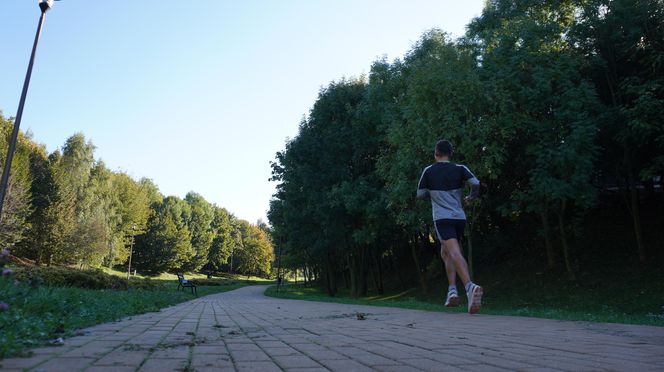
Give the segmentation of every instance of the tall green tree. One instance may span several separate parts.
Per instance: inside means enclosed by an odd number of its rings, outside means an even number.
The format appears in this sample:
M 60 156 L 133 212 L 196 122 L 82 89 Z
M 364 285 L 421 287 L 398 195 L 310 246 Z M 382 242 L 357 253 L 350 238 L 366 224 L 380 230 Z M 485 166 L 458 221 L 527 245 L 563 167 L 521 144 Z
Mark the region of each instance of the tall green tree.
M 234 250 L 234 267 L 235 271 L 247 275 L 251 275 L 268 276 L 271 272 L 270 264 L 273 258 L 273 249 L 268 235 L 259 227 L 243 220 L 238 220 L 237 225 L 243 243 Z
M 201 195 L 194 192 L 189 192 L 185 197 L 184 201 L 189 205 L 189 212 L 185 221 L 191 234 L 191 244 L 195 254 L 186 266 L 186 269 L 192 271 L 198 271 L 206 264 L 214 236 L 214 231 L 212 225 L 214 217 L 214 210 L 212 205 L 204 199 Z
M 500 208 L 508 215 L 534 213 L 540 216 L 549 268 L 553 268 L 556 262 L 551 235 L 551 213 L 556 216 L 566 268 L 570 276 L 574 276 L 571 259 L 567 219 L 584 213 L 595 201 L 596 191 L 591 182 L 597 150 L 595 146 L 599 105 L 592 83 L 582 76 L 583 59 L 571 46 L 567 37 L 574 23 L 578 8 L 574 1 L 534 2 L 520 2 L 496 0 L 488 3 L 482 15 L 474 20 L 469 27 L 468 38 L 479 52 L 477 57 L 482 62 L 481 76 L 489 90 L 491 102 L 497 103 L 494 109 L 486 113 L 506 132 L 502 152 L 509 157 L 511 172 L 500 177 L 512 185 L 508 198 Z
M 231 216 L 225 209 L 215 206 L 214 205 L 213 210 L 214 215 L 211 224 L 211 229 L 213 233 L 213 237 L 209 251 L 205 268 L 208 271 L 221 271 L 223 267 L 227 264 L 232 252 L 232 247 L 233 243 L 232 238 L 232 233 Z
M 191 242 L 191 236 L 184 219 L 185 209 L 188 207 L 186 203 L 174 196 L 168 196 L 161 202 L 157 202 L 152 205 L 154 212 L 148 220 L 147 229 L 145 233 L 136 237 L 133 256 L 133 263 L 139 272 L 151 275 L 157 275 L 163 272 L 179 270 L 190 261 L 194 254 Z
M 118 264 L 124 263 L 129 257 L 129 247 L 135 236 L 145 232 L 148 219 L 152 211 L 150 207 L 151 198 L 145 186 L 137 182 L 123 172 L 113 173 L 111 180 L 111 187 L 117 195 L 117 203 L 114 208 L 118 217 L 113 229 L 113 236 L 109 246 L 109 251 L 105 259 L 105 263 L 108 267 Z
M 30 195 L 31 181 L 29 163 L 30 143 L 30 139 L 20 134 L 16 151 L 13 161 L 2 213 L 0 217 L 0 249 L 7 249 L 12 248 L 18 243 L 25 239 L 30 227 L 28 218 L 31 212 L 31 193 Z M 0 111 L 0 168 L 4 166 L 10 135 L 13 125 L 13 121 L 5 118 Z
M 53 204 L 57 201 L 58 193 L 53 174 L 53 169 L 46 151 L 45 146 L 34 143 L 30 155 L 30 172 L 32 180 L 30 189 L 32 210 L 28 219 L 31 230 L 24 240 L 18 245 L 16 254 L 27 258 L 36 260 L 37 263 L 41 263 L 48 256 L 54 236 L 54 229 L 56 222 L 53 217 L 49 212 Z
M 664 126 L 660 117 L 664 108 L 664 2 L 656 0 L 633 1 L 629 0 L 589 0 L 583 2 L 576 23 L 569 34 L 574 46 L 584 55 L 588 64 L 584 71 L 595 84 L 605 112 L 601 119 L 599 143 L 605 151 L 601 154 L 600 173 L 614 179 L 624 192 L 628 212 L 632 219 L 636 250 L 641 263 L 646 263 L 648 255 L 641 214 L 644 185 L 652 184 L 653 177 L 664 175 Z

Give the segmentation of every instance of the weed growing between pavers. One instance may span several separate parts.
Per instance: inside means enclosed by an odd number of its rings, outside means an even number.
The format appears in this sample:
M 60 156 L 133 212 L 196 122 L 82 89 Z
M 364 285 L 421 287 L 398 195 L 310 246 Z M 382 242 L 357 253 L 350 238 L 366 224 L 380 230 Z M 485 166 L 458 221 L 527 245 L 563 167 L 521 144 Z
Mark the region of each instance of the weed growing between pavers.
M 315 319 L 326 319 L 324 320 L 331 319 L 354 318 L 358 320 L 366 320 L 368 316 L 375 315 L 377 314 L 365 313 L 357 312 L 355 313 L 350 313 L 336 314 L 318 317 Z
M 155 346 L 146 346 L 138 344 L 126 344 L 122 347 L 124 351 L 143 351 L 154 352 L 158 350 L 165 349 L 171 349 L 185 346 L 190 347 L 200 345 L 204 345 L 213 341 L 218 341 L 224 338 L 221 336 L 215 340 L 210 340 L 206 338 L 195 338 L 192 340 L 180 342 L 160 343 Z

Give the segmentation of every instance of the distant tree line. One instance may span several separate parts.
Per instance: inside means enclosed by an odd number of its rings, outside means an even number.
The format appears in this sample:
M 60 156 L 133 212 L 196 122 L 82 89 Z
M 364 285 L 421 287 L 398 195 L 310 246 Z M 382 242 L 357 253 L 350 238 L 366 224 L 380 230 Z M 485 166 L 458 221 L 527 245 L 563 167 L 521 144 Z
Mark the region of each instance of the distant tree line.
M 591 268 L 598 256 L 617 255 L 624 264 L 662 260 L 664 212 L 662 186 L 664 159 L 664 5 L 662 1 L 608 0 L 532 1 L 488 0 L 481 15 L 471 21 L 464 36 L 455 41 L 439 30 L 427 31 L 404 57 L 390 62 L 384 59 L 374 62 L 367 77 L 337 80 L 321 90 L 308 116 L 300 124 L 298 136 L 288 141 L 273 163 L 273 180 L 279 183 L 268 213 L 276 243 L 281 243 L 284 267 L 302 269 L 334 295 L 339 284 L 346 284 L 355 296 L 366 294 L 369 286 L 382 293 L 386 275 L 407 287 L 415 277 L 425 292 L 430 284 L 430 272 L 441 269 L 433 237 L 429 203 L 415 200 L 415 189 L 423 167 L 433 162 L 433 146 L 438 139 L 449 139 L 455 146 L 454 160 L 468 165 L 482 182 L 481 200 L 468 210 L 469 224 L 464 245 L 472 263 L 520 262 L 534 270 L 562 270 L 573 280 L 578 272 Z
M 123 172 L 109 170 L 103 162 L 94 158 L 94 145 L 81 134 L 72 135 L 61 148 L 48 155 L 44 145 L 21 133 L 13 162 L 8 194 L 0 225 L 0 249 L 9 249 L 13 255 L 34 260 L 37 264 L 50 265 L 54 264 L 84 267 L 126 267 L 133 246 L 132 267 L 145 274 L 154 275 L 167 271 L 210 272 L 230 271 L 240 273 L 266 276 L 270 274 L 273 254 L 268 227 L 263 223 L 255 225 L 239 219 L 225 209 L 210 203 L 197 193 L 191 192 L 183 199 L 173 196 L 163 196 L 153 182 L 146 178 L 136 181 Z M 3 144 L 0 150 L 0 166 L 6 154 L 7 142 L 13 123 L 0 113 L 0 137 Z

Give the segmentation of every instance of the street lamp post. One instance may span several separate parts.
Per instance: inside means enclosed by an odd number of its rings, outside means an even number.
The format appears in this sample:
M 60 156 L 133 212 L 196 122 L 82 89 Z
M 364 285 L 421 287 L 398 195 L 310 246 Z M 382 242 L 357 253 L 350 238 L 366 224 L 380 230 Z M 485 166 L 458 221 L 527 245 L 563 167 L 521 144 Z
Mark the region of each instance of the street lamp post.
M 280 235 L 279 239 L 278 258 L 278 269 L 277 288 L 277 293 L 279 293 L 281 284 L 283 280 L 281 270 L 281 260 L 282 242 L 282 238 Z
M 39 5 L 41 13 L 28 67 L 16 116 L 12 132 L 0 182 L 0 220 L 2 220 L 4 202 L 9 183 L 10 170 L 15 150 L 24 106 L 27 94 L 31 76 L 38 44 L 41 34 L 44 19 L 46 12 L 52 8 L 54 0 L 40 0 Z
M 233 245 L 231 254 L 230 265 L 230 274 L 234 273 L 233 272 L 233 267 L 234 255 L 234 251 L 235 245 Z
M 135 239 L 135 236 L 136 224 L 132 225 L 132 238 L 130 244 L 130 254 L 128 264 L 128 269 L 127 280 L 131 279 L 130 278 L 131 271 L 131 267 L 133 252 L 133 247 Z

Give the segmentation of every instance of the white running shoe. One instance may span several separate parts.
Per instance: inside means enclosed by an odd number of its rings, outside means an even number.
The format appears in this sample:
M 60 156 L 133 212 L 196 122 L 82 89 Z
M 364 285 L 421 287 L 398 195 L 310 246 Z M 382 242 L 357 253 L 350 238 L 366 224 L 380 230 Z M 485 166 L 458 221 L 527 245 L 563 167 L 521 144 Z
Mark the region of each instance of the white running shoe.
M 459 304 L 459 299 L 458 295 L 456 291 L 449 291 L 445 302 L 445 307 L 457 307 Z
M 480 311 L 481 305 L 481 301 L 483 293 L 483 288 L 478 285 L 473 285 L 469 292 L 467 293 L 468 301 L 468 310 L 469 314 L 474 314 Z

